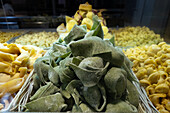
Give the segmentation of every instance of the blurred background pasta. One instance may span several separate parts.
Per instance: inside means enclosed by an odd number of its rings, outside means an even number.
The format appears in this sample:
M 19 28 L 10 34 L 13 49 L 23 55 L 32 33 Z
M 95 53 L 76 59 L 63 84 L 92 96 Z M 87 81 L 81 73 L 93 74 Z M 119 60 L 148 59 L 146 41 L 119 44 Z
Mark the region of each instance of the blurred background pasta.
M 11 39 L 12 38 L 18 36 L 22 34 L 22 32 L 4 32 L 0 31 L 0 43 L 4 43 Z
M 24 35 L 17 39 L 16 39 L 15 43 L 17 43 L 23 45 L 33 45 L 39 47 L 44 48 L 52 46 L 53 43 L 56 42 L 57 38 L 58 40 L 58 34 L 55 32 L 48 32 L 42 31 L 44 32 L 38 32 L 27 34 Z
M 134 46 L 132 47 L 138 46 L 149 45 L 154 44 L 158 44 L 158 43 L 163 41 L 163 39 L 159 34 L 155 34 L 154 31 L 150 30 L 149 28 L 144 26 L 145 27 L 141 27 L 137 26 L 138 27 L 127 27 L 121 28 L 117 30 L 115 29 L 111 30 L 112 32 L 115 36 L 115 42 L 117 46 L 127 47 L 128 46 Z

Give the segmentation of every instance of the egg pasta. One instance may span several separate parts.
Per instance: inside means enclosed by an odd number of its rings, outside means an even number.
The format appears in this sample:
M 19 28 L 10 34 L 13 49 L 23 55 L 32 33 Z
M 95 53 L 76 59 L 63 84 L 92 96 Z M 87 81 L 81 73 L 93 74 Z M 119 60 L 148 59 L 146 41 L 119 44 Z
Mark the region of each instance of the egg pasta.
M 154 105 L 160 112 L 161 113 L 169 113 L 170 111 L 170 45 L 169 45 L 164 42 L 162 42 L 157 45 L 154 44 L 150 46 L 145 46 L 133 48 L 128 49 L 125 51 L 124 52 L 129 59 L 133 62 L 133 70 L 140 82 L 140 83 L 145 89 L 149 98 Z

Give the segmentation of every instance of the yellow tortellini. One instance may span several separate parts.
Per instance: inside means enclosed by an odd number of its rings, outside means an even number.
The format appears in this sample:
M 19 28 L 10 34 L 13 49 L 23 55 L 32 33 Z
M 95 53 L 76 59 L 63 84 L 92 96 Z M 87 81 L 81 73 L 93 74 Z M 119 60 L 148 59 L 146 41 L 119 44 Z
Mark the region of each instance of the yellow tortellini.
M 126 47 L 129 46 L 134 46 L 132 47 L 147 45 L 155 44 L 159 44 L 158 43 L 163 41 L 163 40 L 160 36 L 159 34 L 156 34 L 151 30 L 147 27 L 142 27 L 136 26 L 138 27 L 132 27 L 128 26 L 128 27 L 121 28 L 117 30 L 115 29 L 111 30 L 113 31 L 111 32 L 115 34 L 115 44 L 118 46 Z M 159 51 L 160 48 L 159 47 L 155 47 L 155 45 L 153 47 L 153 52 L 155 52 Z
M 154 44 L 150 46 L 142 46 L 128 49 L 125 51 L 124 52 L 125 54 L 133 63 L 134 64 L 132 69 L 136 75 L 139 80 L 140 83 L 145 89 L 149 98 L 157 109 L 158 109 L 160 113 L 169 113 L 170 111 L 170 45 L 169 45 L 164 42 L 162 42 L 158 44 L 159 45 Z
M 5 43 L 6 42 L 14 37 L 21 35 L 23 32 L 4 32 L 0 31 L 0 43 Z
M 15 43 L 25 45 L 32 45 L 42 48 L 51 47 L 54 42 L 57 41 L 58 37 L 59 37 L 57 33 L 55 32 L 48 32 L 42 31 L 44 32 L 37 32 L 26 34 L 17 39 L 16 39 Z

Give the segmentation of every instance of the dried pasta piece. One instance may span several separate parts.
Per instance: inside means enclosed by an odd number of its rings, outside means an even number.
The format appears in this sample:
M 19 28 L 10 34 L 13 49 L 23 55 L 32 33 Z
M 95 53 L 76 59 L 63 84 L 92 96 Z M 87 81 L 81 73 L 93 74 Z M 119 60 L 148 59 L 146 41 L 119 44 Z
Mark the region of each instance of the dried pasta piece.
M 12 65 L 8 62 L 2 61 L 4 62 L 0 62 L 0 72 L 3 72 L 8 74 L 12 73 Z
M 146 91 L 149 96 L 150 95 L 155 94 L 155 87 L 158 85 L 154 84 L 149 86 L 146 88 Z
M 145 68 L 143 68 L 139 70 L 136 74 L 137 78 L 140 80 L 146 77 L 147 76 L 143 76 L 146 75 L 147 71 Z
M 145 88 L 151 85 L 151 84 L 147 79 L 143 79 L 139 81 L 141 85 Z
M 27 67 L 21 67 L 19 68 L 20 74 L 19 76 L 22 77 L 26 74 L 27 74 Z
M 27 52 L 23 52 L 25 53 L 22 53 L 17 57 L 15 61 L 12 62 L 13 65 L 26 66 L 27 61 L 28 63 L 29 57 L 29 53 Z
M 147 70 L 147 75 L 149 75 L 153 73 L 154 73 L 154 71 L 153 67 L 148 67 Z
M 14 61 L 14 59 L 18 56 L 13 54 L 7 53 L 5 53 L 0 51 L 0 58 L 4 60 L 5 61 Z
M 22 86 L 24 82 L 24 79 L 22 78 L 19 78 L 15 79 L 5 83 L 6 84 L 0 85 L 0 99 L 3 95 L 4 97 L 5 92 L 6 94 L 7 92 L 12 94 L 18 91 Z
M 167 111 L 163 105 L 159 105 L 159 106 L 155 108 L 158 109 L 159 112 L 162 113 L 169 113 L 169 111 Z
M 19 54 L 19 52 L 20 54 L 19 49 L 16 44 L 8 44 L 8 46 L 5 42 L 5 45 L 4 43 L 2 47 L 1 45 L 0 51 L 7 53 L 15 54 Z
M 148 59 L 144 61 L 144 63 L 145 65 L 150 64 L 155 64 L 156 66 L 156 63 L 153 57 L 149 57 Z
M 170 113 L 170 100 L 168 99 L 163 99 L 163 101 L 161 102 Z
M 10 75 L 4 73 L 0 73 L 0 85 L 5 82 L 9 81 L 10 79 Z
M 150 46 L 148 51 L 153 52 L 151 53 L 158 54 L 156 53 L 162 49 L 157 45 L 154 44 Z
M 167 94 L 169 90 L 169 86 L 165 83 L 161 83 L 163 84 L 160 84 L 155 87 L 155 91 L 156 93 L 160 93 Z
M 159 81 L 158 79 L 158 84 L 164 83 L 166 78 L 168 77 L 168 74 L 167 73 L 163 71 L 159 71 L 160 77 Z
M 159 106 L 160 104 L 160 100 L 161 98 L 165 98 L 166 96 L 166 94 L 151 94 L 153 95 L 149 95 L 149 97 L 151 101 L 155 106 Z
M 152 83 L 150 84 L 157 83 L 160 77 L 160 76 L 159 72 L 156 72 L 152 73 L 150 76 L 149 74 L 148 80 Z

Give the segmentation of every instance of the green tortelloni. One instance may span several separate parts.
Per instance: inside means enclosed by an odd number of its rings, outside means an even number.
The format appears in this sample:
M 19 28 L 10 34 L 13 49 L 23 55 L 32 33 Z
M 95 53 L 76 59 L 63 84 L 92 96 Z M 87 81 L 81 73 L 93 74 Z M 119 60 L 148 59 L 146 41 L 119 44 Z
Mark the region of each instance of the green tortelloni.
M 73 80 L 65 87 L 67 88 L 65 88 L 68 93 L 70 93 L 70 96 L 71 94 L 75 102 L 75 104 L 77 107 L 80 103 L 80 100 L 81 96 L 80 95 L 80 91 L 81 93 L 83 89 L 83 85 L 80 80 Z
M 85 26 L 81 26 L 75 25 L 68 35 L 64 38 L 65 43 L 67 44 L 71 42 L 72 41 L 78 40 L 84 38 L 84 37 L 87 32 L 85 28 L 83 27 Z
M 70 69 L 69 64 L 71 63 L 72 59 L 73 58 L 66 57 L 64 60 L 60 61 L 59 66 L 58 65 L 55 69 L 59 76 L 61 82 L 64 83 L 69 83 L 75 76 L 74 72 Z
M 103 58 L 103 60 L 104 60 L 111 63 L 113 65 L 120 67 L 123 65 L 124 61 L 124 56 L 121 52 L 114 48 L 114 46 L 110 43 L 109 43 L 106 41 L 105 41 L 98 37 L 94 36 L 86 38 L 80 40 L 71 42 L 69 45 L 70 48 L 73 55 L 73 56 L 77 57 L 75 56 L 82 56 L 87 57 L 98 56 Z
M 79 105 L 83 113 L 84 112 L 94 112 L 96 111 L 87 105 L 83 103 L 82 103 Z
M 107 104 L 106 108 L 106 112 L 122 113 L 138 113 L 138 111 L 136 107 L 127 102 L 120 100 L 116 100 L 118 101 L 115 101 L 112 103 Z
M 104 82 L 106 86 L 107 91 L 109 96 L 112 97 L 113 100 L 120 99 L 125 91 L 127 85 L 126 84 L 126 80 L 127 80 L 126 78 L 127 74 L 125 70 L 124 72 L 124 70 L 120 68 L 112 67 L 107 73 L 104 78 Z
M 73 106 L 72 111 L 73 112 L 86 112 L 84 113 L 89 112 L 95 112 L 95 110 L 91 108 L 91 107 L 84 103 L 81 103 L 78 107 L 75 105 Z
M 59 88 L 54 85 L 50 82 L 48 83 L 47 84 L 47 85 L 40 87 L 36 92 L 30 99 L 31 101 L 34 100 L 38 99 L 38 98 L 50 95 L 58 92 L 59 90 Z
M 64 103 L 64 99 L 60 93 L 56 93 L 56 94 L 45 96 L 32 101 L 26 104 L 26 108 L 27 108 L 29 112 L 48 112 L 46 111 L 51 112 L 61 112 L 59 111 L 63 110 L 67 108 L 67 104 Z
M 108 62 L 105 64 L 102 58 L 98 57 L 89 57 L 84 59 L 78 64 L 70 63 L 70 66 L 74 71 L 79 79 L 80 79 L 84 86 L 89 87 L 95 86 L 98 83 L 102 76 L 106 74 L 107 68 L 109 66 L 109 62 Z
M 55 65 L 56 66 L 55 62 L 53 58 L 49 56 L 50 57 L 45 57 L 39 58 L 35 61 L 34 66 L 35 72 L 36 72 L 39 79 L 43 84 L 47 84 L 45 83 L 50 80 L 50 81 L 56 85 L 58 84 L 59 80 L 58 74 L 57 73 L 54 69 Z
M 105 88 L 100 84 L 101 85 L 97 85 L 92 87 L 84 87 L 83 90 L 83 96 L 89 105 L 92 107 L 97 111 L 102 111 L 104 108 L 106 104 L 106 95 Z
M 128 94 L 127 99 L 129 102 L 130 103 L 136 107 L 138 107 L 139 103 L 139 94 L 135 86 L 128 80 L 127 81 L 127 86 Z

